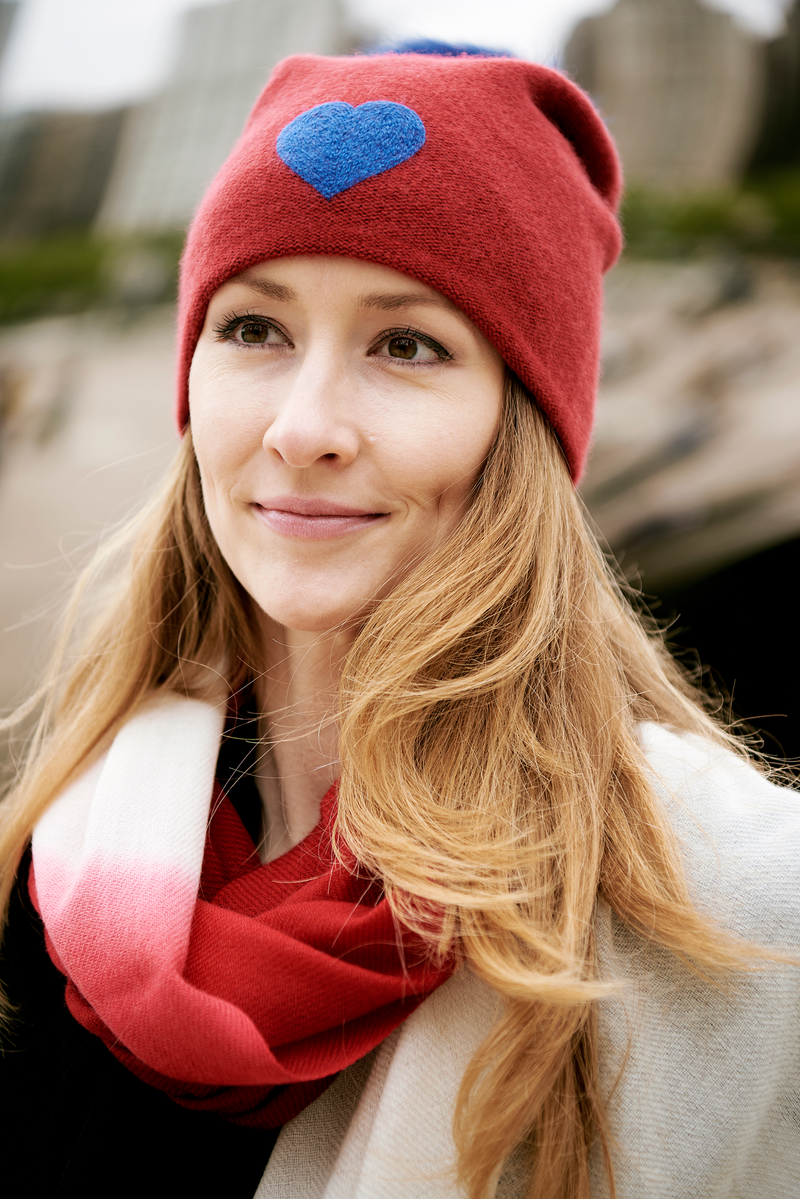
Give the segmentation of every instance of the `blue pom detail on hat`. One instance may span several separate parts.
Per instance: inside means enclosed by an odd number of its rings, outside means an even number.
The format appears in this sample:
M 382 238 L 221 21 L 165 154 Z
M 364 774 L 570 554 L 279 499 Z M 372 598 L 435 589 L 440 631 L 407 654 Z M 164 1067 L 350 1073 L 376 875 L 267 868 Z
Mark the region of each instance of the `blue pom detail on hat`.
M 426 131 L 422 120 L 412 108 L 390 101 L 368 101 L 356 107 L 346 102 L 336 101 L 315 106 L 297 116 L 282 129 L 276 140 L 277 154 L 288 167 L 328 200 L 364 180 L 389 170 L 411 158 L 425 143 Z
M 414 38 L 391 43 L 377 45 L 365 51 L 369 56 L 418 54 L 445 57 L 514 58 L 511 52 L 501 49 L 483 47 L 470 43 L 453 44 L 426 38 Z

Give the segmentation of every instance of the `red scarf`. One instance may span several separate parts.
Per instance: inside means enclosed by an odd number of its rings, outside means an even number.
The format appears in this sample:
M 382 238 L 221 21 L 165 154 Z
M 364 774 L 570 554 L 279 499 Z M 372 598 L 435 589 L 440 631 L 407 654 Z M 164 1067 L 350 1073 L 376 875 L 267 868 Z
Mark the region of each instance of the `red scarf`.
M 183 978 L 193 987 L 239 1008 L 254 1024 L 277 1063 L 276 1082 L 259 1085 L 207 1085 L 161 1074 L 134 1055 L 98 1016 L 68 976 L 66 996 L 71 1013 L 86 1029 L 98 1036 L 130 1071 L 186 1107 L 214 1111 L 228 1120 L 253 1127 L 272 1128 L 289 1121 L 326 1089 L 338 1072 L 370 1051 L 417 1008 L 422 1000 L 450 976 L 454 963 L 432 964 L 427 946 L 409 931 L 397 928 L 379 883 L 333 859 L 330 832 L 336 809 L 336 785 L 324 796 L 320 823 L 310 835 L 280 858 L 263 866 L 235 808 L 216 785 Z M 67 973 L 48 935 L 48 949 L 57 967 Z M 31 870 L 31 895 L 38 902 Z

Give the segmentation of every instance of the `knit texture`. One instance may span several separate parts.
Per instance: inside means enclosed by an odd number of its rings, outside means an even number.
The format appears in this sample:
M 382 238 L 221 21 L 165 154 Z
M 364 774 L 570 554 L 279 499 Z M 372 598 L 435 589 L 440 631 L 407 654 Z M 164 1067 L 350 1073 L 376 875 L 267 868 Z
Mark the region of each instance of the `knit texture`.
M 274 862 L 261 866 L 254 846 L 232 805 L 213 782 L 223 715 L 212 705 L 175 696 L 152 704 L 125 724 L 106 755 L 62 794 L 34 829 L 31 893 L 43 919 L 51 958 L 67 977 L 67 1001 L 74 1016 L 140 1078 L 187 1106 L 208 1110 L 253 1127 L 279 1127 L 319 1095 L 337 1074 L 385 1039 L 452 970 L 452 964 L 431 965 L 425 944 L 397 926 L 378 882 L 333 859 L 330 836 L 336 808 L 335 786 L 323 800 L 321 823 L 307 838 Z
M 188 373 L 210 298 L 224 281 L 260 261 L 302 254 L 335 255 L 367 260 L 407 273 L 446 295 L 471 318 L 536 398 L 558 436 L 575 480 L 581 475 L 590 442 L 598 377 L 603 272 L 614 263 L 621 244 L 615 213 L 622 182 L 613 142 L 587 96 L 558 71 L 512 58 L 453 57 L 412 53 L 332 58 L 297 56 L 280 63 L 257 101 L 242 136 L 203 199 L 190 230 L 182 262 L 179 302 L 178 424 L 183 428 L 189 419 Z

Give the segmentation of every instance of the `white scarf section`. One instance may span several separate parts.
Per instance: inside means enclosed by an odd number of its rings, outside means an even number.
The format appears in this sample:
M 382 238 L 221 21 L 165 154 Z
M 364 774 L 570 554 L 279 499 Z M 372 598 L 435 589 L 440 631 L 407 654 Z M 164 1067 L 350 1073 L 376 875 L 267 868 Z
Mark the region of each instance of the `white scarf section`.
M 275 1063 L 267 1060 L 263 1039 L 248 1017 L 235 1006 L 201 992 L 182 978 L 198 891 L 218 750 L 227 707 L 174 696 L 153 701 L 124 725 L 106 754 L 65 790 L 37 824 L 33 837 L 34 874 L 40 911 L 55 950 L 67 974 L 96 1013 L 137 1057 L 168 1075 L 214 1085 L 255 1085 Z M 226 1062 L 222 1077 L 218 1062 Z

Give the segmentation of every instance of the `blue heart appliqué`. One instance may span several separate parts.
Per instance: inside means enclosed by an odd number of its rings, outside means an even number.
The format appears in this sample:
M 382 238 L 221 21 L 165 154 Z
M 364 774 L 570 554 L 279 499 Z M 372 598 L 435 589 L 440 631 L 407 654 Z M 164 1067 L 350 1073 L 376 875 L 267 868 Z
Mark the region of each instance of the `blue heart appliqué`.
M 355 107 L 345 102 L 335 101 L 313 107 L 297 116 L 282 129 L 276 141 L 277 153 L 286 165 L 328 200 L 361 181 L 391 169 L 410 158 L 424 145 L 426 138 L 425 126 L 416 112 L 404 105 L 388 101 L 369 101 Z

